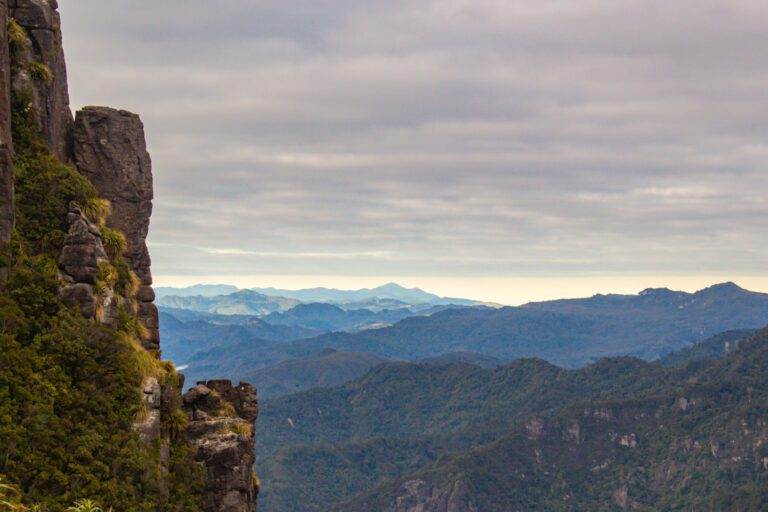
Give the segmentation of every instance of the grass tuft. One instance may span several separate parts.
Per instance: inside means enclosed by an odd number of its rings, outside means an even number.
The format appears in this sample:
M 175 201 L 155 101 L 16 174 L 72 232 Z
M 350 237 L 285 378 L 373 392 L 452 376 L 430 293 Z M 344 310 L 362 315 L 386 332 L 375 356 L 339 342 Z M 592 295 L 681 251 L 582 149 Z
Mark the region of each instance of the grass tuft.
M 53 74 L 48 66 L 40 62 L 32 61 L 27 64 L 27 71 L 31 79 L 36 82 L 41 84 L 50 85 L 53 81 Z

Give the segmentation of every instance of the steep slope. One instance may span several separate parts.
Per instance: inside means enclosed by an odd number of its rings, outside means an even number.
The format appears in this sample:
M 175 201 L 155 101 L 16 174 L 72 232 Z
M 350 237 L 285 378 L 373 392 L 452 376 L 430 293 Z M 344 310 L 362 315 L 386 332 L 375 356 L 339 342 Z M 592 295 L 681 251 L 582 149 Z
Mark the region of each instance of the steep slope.
M 768 328 L 746 341 L 724 359 L 697 362 L 671 372 L 670 377 L 653 388 L 628 399 L 616 397 L 609 401 L 589 399 L 572 401 L 553 413 L 530 416 L 499 440 L 469 453 L 444 458 L 424 471 L 381 486 L 377 490 L 334 509 L 347 512 L 367 510 L 445 512 L 452 510 L 512 511 L 535 510 L 700 510 L 751 511 L 764 510 L 768 505 L 766 451 L 768 428 L 765 418 L 768 389 L 764 376 L 768 366 Z

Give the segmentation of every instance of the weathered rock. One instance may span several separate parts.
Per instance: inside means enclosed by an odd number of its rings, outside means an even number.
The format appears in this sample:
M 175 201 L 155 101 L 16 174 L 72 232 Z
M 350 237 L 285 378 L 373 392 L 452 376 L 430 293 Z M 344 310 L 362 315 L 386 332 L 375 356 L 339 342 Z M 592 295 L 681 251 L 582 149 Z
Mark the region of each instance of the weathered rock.
M 71 161 L 71 136 L 73 119 L 69 104 L 69 99 L 66 68 L 62 43 L 61 24 L 56 0 L 8 0 L 9 13 L 28 33 L 30 40 L 28 48 L 16 57 L 16 64 L 12 81 L 14 91 L 30 93 L 41 135 L 55 155 L 65 162 Z M 37 62 L 44 65 L 50 70 L 52 77 L 50 82 L 33 79 L 27 68 L 31 62 Z
M 92 285 L 84 283 L 72 283 L 61 286 L 60 295 L 64 303 L 69 306 L 74 306 L 78 307 L 82 315 L 86 318 L 95 318 L 97 313 L 97 299 Z
M 98 279 L 100 262 L 107 262 L 107 256 L 104 250 L 99 229 L 86 218 L 77 205 L 71 204 L 68 216 L 69 228 L 59 260 L 59 268 L 63 284 L 60 289 L 60 294 L 66 305 L 78 307 L 86 318 L 96 318 L 105 301 L 111 302 L 111 297 L 98 297 L 94 289 Z
M 73 148 L 76 167 L 96 186 L 100 196 L 110 201 L 112 210 L 107 222 L 108 226 L 122 231 L 126 235 L 127 249 L 124 255 L 142 283 L 137 296 L 139 317 L 149 333 L 144 342 L 146 348 L 159 350 L 158 311 L 154 304 L 154 293 L 151 288 L 152 280 L 150 268 L 151 262 L 146 242 L 152 210 L 153 186 L 151 160 L 147 151 L 143 125 L 138 116 L 129 112 L 103 107 L 87 107 L 76 113 Z
M 162 390 L 158 380 L 154 377 L 147 377 L 142 384 L 142 395 L 145 405 L 145 411 L 137 419 L 134 424 L 134 428 L 139 434 L 141 439 L 145 444 L 149 444 L 161 438 L 162 430 L 161 420 Z
M 10 60 L 8 44 L 0 44 L 0 244 L 9 240 L 14 224 L 14 190 L 12 160 L 12 152 L 10 98 Z M 8 9 L 7 0 L 0 0 L 0 41 L 7 42 Z
M 108 260 L 102 244 L 100 232 L 97 226 L 88 221 L 79 208 L 73 204 L 68 215 L 69 230 L 65 240 L 59 262 L 61 270 L 74 282 L 92 284 L 96 284 L 99 262 Z
M 230 381 L 219 380 L 200 383 L 185 394 L 183 400 L 183 407 L 189 419 L 186 435 L 194 450 L 196 461 L 204 465 L 206 472 L 206 487 L 203 495 L 202 510 L 206 512 L 254 512 L 257 490 L 254 483 L 253 470 L 255 441 L 253 423 L 258 414 L 258 404 L 255 389 L 248 384 L 242 383 L 235 388 Z

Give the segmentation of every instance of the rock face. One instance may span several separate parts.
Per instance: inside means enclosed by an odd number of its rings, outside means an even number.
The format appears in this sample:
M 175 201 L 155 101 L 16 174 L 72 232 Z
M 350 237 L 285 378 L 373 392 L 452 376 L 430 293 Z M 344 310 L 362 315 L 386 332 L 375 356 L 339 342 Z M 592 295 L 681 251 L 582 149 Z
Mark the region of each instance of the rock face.
M 96 318 L 102 304 L 96 292 L 100 263 L 107 261 L 107 256 L 104 249 L 98 227 L 90 222 L 77 206 L 72 204 L 68 215 L 69 229 L 59 261 L 60 276 L 62 281 L 60 292 L 62 298 L 67 305 L 78 307 L 85 318 Z M 106 299 L 111 302 L 111 296 Z
M 33 112 L 39 134 L 54 155 L 63 162 L 74 165 L 95 186 L 101 198 L 111 201 L 111 212 L 106 222 L 108 227 L 121 231 L 126 237 L 125 259 L 141 283 L 134 300 L 130 292 L 119 298 L 113 290 L 114 269 L 102 242 L 104 230 L 89 220 L 77 205 L 71 204 L 67 218 L 69 228 L 59 259 L 60 295 L 66 304 L 78 308 L 84 317 L 115 327 L 118 321 L 118 306 L 133 305 L 149 334 L 142 341 L 145 348 L 159 356 L 159 328 L 146 241 L 152 210 L 153 188 L 151 161 L 146 149 L 144 129 L 139 117 L 129 112 L 102 107 L 88 107 L 79 112 L 75 123 L 70 108 L 57 0 L 0 0 L 0 88 L 0 244 L 10 239 L 14 223 L 13 143 L 11 133 L 12 109 L 23 108 Z M 206 469 L 207 478 L 202 510 L 209 512 L 254 512 L 257 489 L 252 471 L 254 460 L 254 422 L 259 412 L 255 390 L 248 384 L 233 385 L 228 381 L 212 381 L 199 385 L 183 397 L 184 412 L 180 412 L 182 380 L 168 378 L 176 373 L 170 372 L 164 378 L 145 376 L 140 389 L 146 408 L 135 419 L 133 427 L 149 450 L 159 449 L 159 486 L 163 486 L 163 474 L 168 471 L 171 431 L 174 441 L 185 435 L 195 455 L 196 462 Z M 180 425 L 164 421 L 186 413 L 190 421 L 186 431 L 179 433 Z M 0 286 L 5 271 L 0 267 Z
M 87 107 L 77 113 L 74 130 L 73 153 L 75 165 L 94 185 L 101 196 L 111 202 L 111 213 L 107 221 L 108 226 L 122 231 L 126 235 L 127 249 L 124 255 L 141 282 L 141 286 L 137 294 L 139 317 L 149 333 L 144 342 L 147 349 L 159 350 L 159 321 L 152 288 L 151 262 L 146 242 L 152 210 L 153 182 L 150 156 L 147 152 L 143 125 L 138 116 L 126 111 L 102 107 Z
M 199 383 L 184 395 L 183 406 L 189 418 L 187 437 L 195 451 L 195 460 L 203 464 L 206 470 L 206 486 L 202 507 L 203 512 L 255 512 L 255 499 L 258 491 L 252 471 L 255 441 L 253 423 L 258 415 L 258 404 L 255 389 L 248 384 L 240 383 L 236 388 L 226 379 Z
M 12 144 L 10 126 L 10 58 L 8 44 L 0 44 L 0 243 L 7 242 L 10 237 L 14 223 L 14 195 L 12 157 Z M 8 11 L 7 0 L 0 0 L 0 41 L 7 41 Z
M 19 61 L 12 78 L 13 90 L 31 94 L 31 100 L 37 114 L 40 133 L 56 156 L 64 162 L 71 162 L 71 134 L 73 119 L 69 104 L 69 99 L 66 68 L 62 43 L 61 23 L 56 0 L 7 0 L 10 14 L 29 36 L 29 42 L 18 57 Z M 35 79 L 28 65 L 33 62 L 43 64 L 51 72 L 50 80 Z

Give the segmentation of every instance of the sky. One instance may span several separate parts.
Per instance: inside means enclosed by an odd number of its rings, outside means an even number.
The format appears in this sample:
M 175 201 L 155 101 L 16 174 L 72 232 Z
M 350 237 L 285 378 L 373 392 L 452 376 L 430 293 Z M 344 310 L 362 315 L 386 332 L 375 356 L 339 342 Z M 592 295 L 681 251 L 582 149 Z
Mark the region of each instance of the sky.
M 636 292 L 652 285 L 694 290 L 725 279 L 768 292 L 768 62 L 768 3 L 762 0 L 409 0 L 217 0 L 166 0 L 137 4 L 132 0 L 60 0 L 72 106 L 109 105 L 138 112 L 144 121 L 154 165 L 155 199 L 149 243 L 157 285 L 223 282 L 244 286 L 359 288 L 394 281 L 443 293 L 507 303 L 605 292 Z

